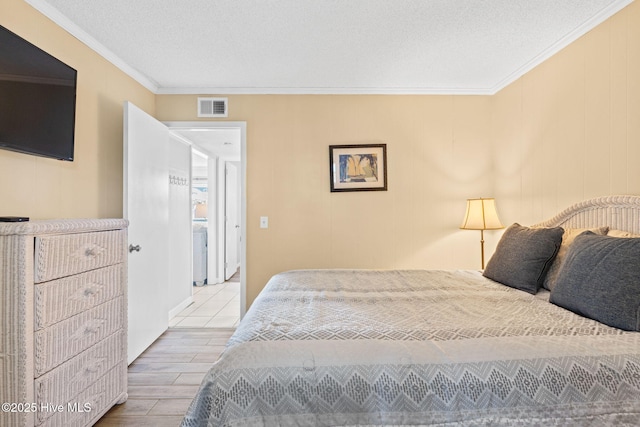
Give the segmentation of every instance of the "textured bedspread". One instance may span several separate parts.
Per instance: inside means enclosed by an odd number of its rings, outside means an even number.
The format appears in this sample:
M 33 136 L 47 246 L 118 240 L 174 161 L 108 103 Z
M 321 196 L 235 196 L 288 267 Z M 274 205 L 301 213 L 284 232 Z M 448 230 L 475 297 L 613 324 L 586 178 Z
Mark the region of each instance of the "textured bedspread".
M 219 361 L 211 367 L 182 424 L 186 426 L 263 426 L 400 425 L 485 426 L 506 425 L 575 426 L 640 425 L 640 333 L 621 331 L 581 317 L 551 304 L 541 295 L 534 296 L 497 284 L 472 271 L 437 271 L 303 270 L 274 275 L 246 315 Z

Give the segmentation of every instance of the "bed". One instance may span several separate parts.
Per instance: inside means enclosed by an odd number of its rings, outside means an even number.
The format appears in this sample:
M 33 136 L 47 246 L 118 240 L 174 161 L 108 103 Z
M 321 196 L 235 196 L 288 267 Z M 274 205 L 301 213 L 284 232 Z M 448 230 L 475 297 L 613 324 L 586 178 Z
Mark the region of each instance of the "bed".
M 505 232 L 485 271 L 393 270 L 296 270 L 275 275 L 266 285 L 231 338 L 223 354 L 207 374 L 181 425 L 186 426 L 339 426 L 365 425 L 496 426 L 569 426 L 640 425 L 640 261 L 640 196 L 611 196 L 580 202 L 534 228 L 513 224 Z M 516 268 L 508 258 L 524 246 L 523 257 L 538 256 L 537 249 L 527 245 L 536 240 L 535 246 L 556 246 L 533 274 L 533 290 L 523 285 L 522 273 L 531 267 Z M 540 245 L 539 233 L 544 234 L 545 245 Z M 552 275 L 555 283 L 546 283 Z

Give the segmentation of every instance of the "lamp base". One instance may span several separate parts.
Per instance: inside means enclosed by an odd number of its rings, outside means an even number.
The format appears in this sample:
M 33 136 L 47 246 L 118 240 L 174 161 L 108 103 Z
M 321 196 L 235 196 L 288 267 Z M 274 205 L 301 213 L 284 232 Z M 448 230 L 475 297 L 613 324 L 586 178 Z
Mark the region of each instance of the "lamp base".
M 480 230 L 481 234 L 481 242 L 480 240 L 481 248 L 481 269 L 483 270 L 485 269 L 485 265 L 484 246 L 484 230 Z

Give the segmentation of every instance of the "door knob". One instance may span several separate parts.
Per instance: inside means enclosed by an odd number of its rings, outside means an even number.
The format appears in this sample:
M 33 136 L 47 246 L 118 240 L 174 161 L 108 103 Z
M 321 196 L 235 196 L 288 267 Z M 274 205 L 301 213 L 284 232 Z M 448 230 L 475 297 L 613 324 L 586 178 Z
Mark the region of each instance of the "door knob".
M 129 246 L 129 251 L 130 253 L 134 251 L 139 252 L 141 250 L 141 246 L 139 245 L 135 245 L 135 246 L 131 244 Z

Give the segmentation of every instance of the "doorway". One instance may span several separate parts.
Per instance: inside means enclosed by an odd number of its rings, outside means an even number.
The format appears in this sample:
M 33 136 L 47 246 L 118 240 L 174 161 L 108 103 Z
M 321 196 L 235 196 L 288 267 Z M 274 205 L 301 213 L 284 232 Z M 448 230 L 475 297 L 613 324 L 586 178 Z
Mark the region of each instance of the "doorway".
M 171 133 L 191 143 L 194 153 L 192 182 L 206 191 L 206 204 L 202 204 L 202 194 L 199 195 L 198 203 L 192 207 L 199 223 L 206 222 L 207 236 L 207 262 L 206 283 L 194 281 L 193 294 L 193 303 L 177 315 L 175 320 L 169 324 L 173 327 L 234 327 L 230 323 L 234 315 L 238 320 L 246 311 L 246 285 L 244 272 L 246 261 L 246 233 L 244 225 L 246 221 L 246 188 L 245 184 L 246 166 L 246 122 L 164 122 Z M 194 257 L 197 256 L 195 244 L 196 234 L 194 233 Z M 206 170 L 206 179 L 202 175 L 202 169 Z M 217 314 L 219 322 L 214 321 Z

